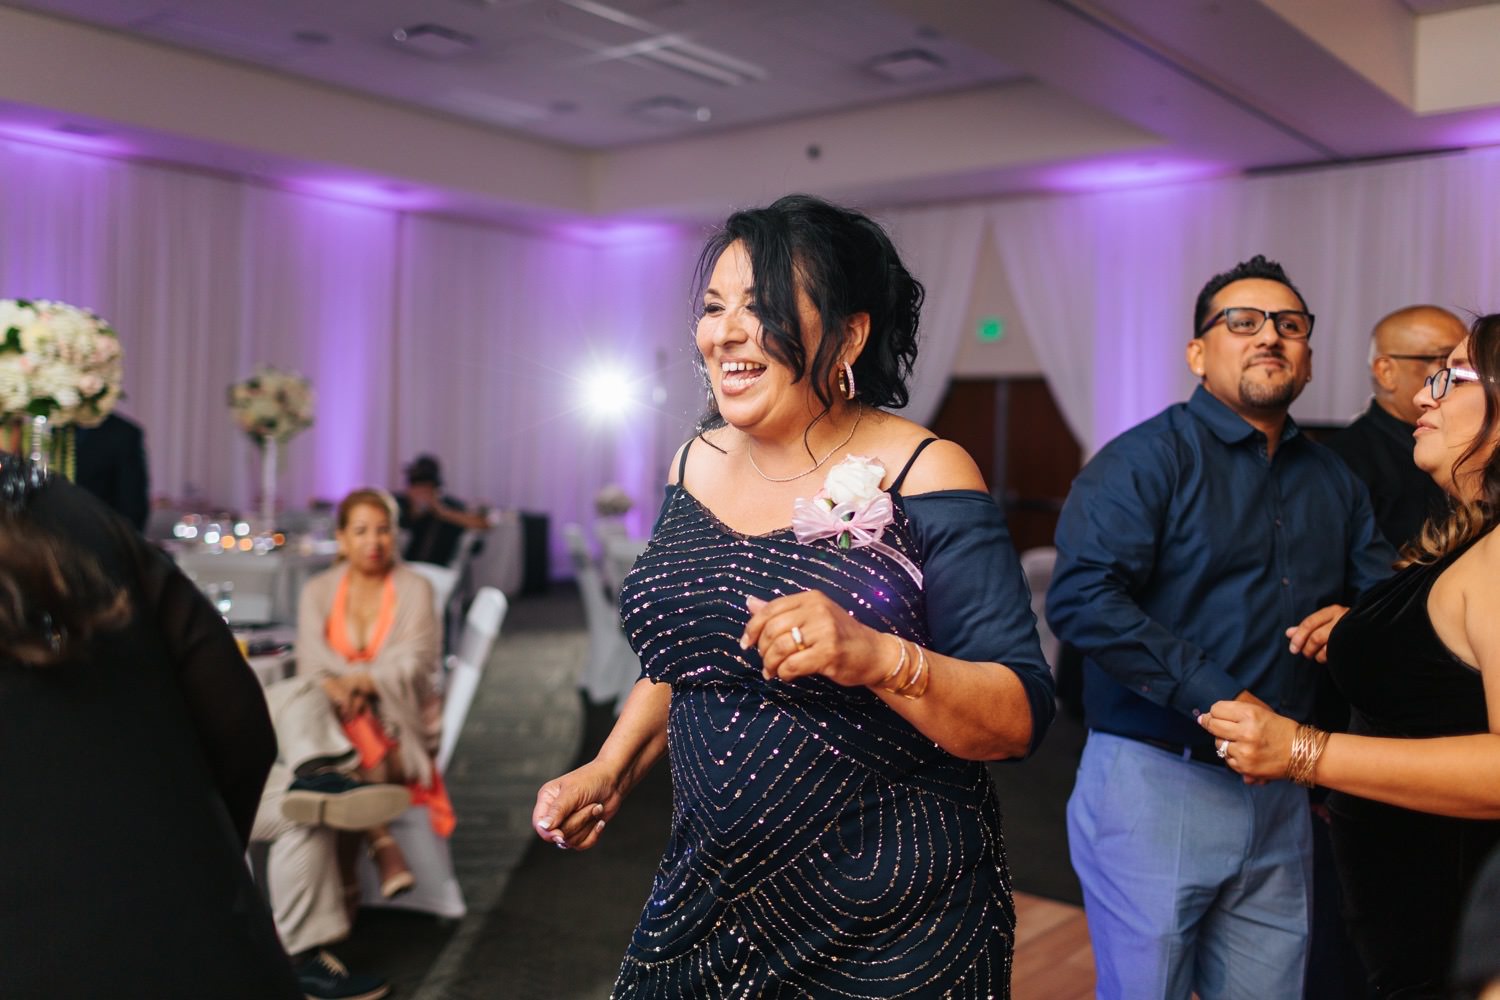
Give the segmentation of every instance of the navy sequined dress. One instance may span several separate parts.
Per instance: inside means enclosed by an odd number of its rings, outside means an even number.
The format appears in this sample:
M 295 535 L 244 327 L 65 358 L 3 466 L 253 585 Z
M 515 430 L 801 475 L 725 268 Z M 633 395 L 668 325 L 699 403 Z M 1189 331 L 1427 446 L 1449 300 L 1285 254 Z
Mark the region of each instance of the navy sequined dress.
M 788 529 L 748 537 L 725 526 L 685 488 L 670 486 L 651 542 L 625 581 L 621 597 L 622 620 L 648 679 L 672 684 L 667 743 L 675 797 L 670 840 L 616 982 L 614 997 L 1008 997 L 1015 920 L 998 803 L 984 764 L 955 758 L 924 736 L 867 689 L 842 687 L 819 677 L 766 682 L 757 652 L 737 644 L 749 616 L 744 600 L 821 589 L 862 622 L 964 660 L 1005 662 L 1021 677 L 1032 709 L 1034 748 L 1052 719 L 1052 678 L 1040 652 L 1027 591 L 1001 515 L 989 495 L 963 489 L 902 498 L 893 484 L 896 519 L 881 538 L 923 569 L 923 587 L 893 560 L 869 549 L 842 551 L 827 541 L 801 545 Z

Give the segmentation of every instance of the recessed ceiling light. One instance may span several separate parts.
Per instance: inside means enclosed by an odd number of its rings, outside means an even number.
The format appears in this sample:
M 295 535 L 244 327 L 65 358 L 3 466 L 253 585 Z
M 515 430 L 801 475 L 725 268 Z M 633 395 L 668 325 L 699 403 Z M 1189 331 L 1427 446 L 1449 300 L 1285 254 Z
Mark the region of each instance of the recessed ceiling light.
M 423 23 L 394 31 L 392 37 L 403 49 L 415 52 L 434 58 L 450 58 L 470 50 L 477 44 L 477 40 L 469 34 L 437 24 Z
M 947 70 L 946 62 L 939 56 L 924 49 L 908 49 L 876 57 L 866 64 L 866 69 L 873 74 L 891 82 L 907 82 L 930 78 Z

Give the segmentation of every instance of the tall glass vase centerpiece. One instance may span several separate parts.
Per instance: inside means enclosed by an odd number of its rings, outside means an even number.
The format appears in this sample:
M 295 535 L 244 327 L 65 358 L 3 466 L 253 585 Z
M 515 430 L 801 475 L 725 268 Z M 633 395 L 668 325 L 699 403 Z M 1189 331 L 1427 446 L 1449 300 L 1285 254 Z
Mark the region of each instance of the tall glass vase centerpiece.
M 76 471 L 74 427 L 95 425 L 106 419 L 121 396 L 122 352 L 115 331 L 93 311 L 50 300 L 0 299 L 0 448 L 29 457 L 42 468 L 73 478 Z
M 229 386 L 229 405 L 237 425 L 260 450 L 259 530 L 270 531 L 275 527 L 281 445 L 313 424 L 314 395 L 309 381 L 300 375 L 261 365 L 253 376 Z

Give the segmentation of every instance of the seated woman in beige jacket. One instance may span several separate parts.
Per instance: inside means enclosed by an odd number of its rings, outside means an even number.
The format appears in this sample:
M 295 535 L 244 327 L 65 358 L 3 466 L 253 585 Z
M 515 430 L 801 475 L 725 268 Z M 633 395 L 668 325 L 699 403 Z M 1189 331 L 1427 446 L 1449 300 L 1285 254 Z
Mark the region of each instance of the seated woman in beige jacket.
M 435 831 L 446 837 L 453 828 L 453 813 L 433 762 L 440 741 L 442 702 L 436 684 L 440 669 L 441 634 L 430 585 L 424 577 L 395 562 L 396 507 L 389 493 L 365 488 L 349 494 L 339 505 L 336 522 L 341 561 L 307 582 L 301 596 L 298 616 L 297 677 L 316 677 L 359 756 L 364 780 L 408 785 L 414 804 L 428 805 Z M 382 831 L 371 834 L 371 849 L 381 870 L 386 895 L 411 887 L 411 878 L 402 865 L 390 872 L 388 861 L 399 860 L 399 850 Z
M 258 838 L 272 842 L 268 878 L 272 907 L 282 939 L 293 956 L 346 937 L 358 893 L 355 866 L 359 846 L 367 838 L 386 897 L 409 889 L 415 882 L 385 824 L 401 809 L 391 810 L 392 794 L 428 807 L 434 830 L 446 837 L 454 823 L 451 806 L 433 760 L 440 739 L 441 699 L 436 684 L 440 666 L 440 629 L 428 580 L 395 561 L 395 502 L 383 490 L 356 489 L 338 505 L 336 525 L 341 561 L 306 583 L 298 606 L 297 675 L 266 690 L 279 745 L 279 771 L 273 771 L 257 820 Z

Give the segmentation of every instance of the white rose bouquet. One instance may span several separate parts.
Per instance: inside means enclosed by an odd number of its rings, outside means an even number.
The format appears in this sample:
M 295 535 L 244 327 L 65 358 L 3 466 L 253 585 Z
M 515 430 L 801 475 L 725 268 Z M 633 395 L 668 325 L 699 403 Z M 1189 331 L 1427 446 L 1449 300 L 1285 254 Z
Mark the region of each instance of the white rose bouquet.
M 259 447 L 268 441 L 284 442 L 314 423 L 314 394 L 308 380 L 297 374 L 262 366 L 250 377 L 229 387 L 228 402 L 237 424 Z
M 890 494 L 879 488 L 885 474 L 884 465 L 875 459 L 851 455 L 828 472 L 823 487 L 812 499 L 798 498 L 794 503 L 792 526 L 795 537 L 804 545 L 831 538 L 839 549 L 846 550 L 869 547 L 892 559 L 910 574 L 920 588 L 922 581 L 922 573 L 905 555 L 880 540 L 885 528 L 894 521 L 894 507 Z
M 122 376 L 122 350 L 113 328 L 93 312 L 63 303 L 45 300 L 0 299 L 0 416 L 11 418 L 19 416 L 46 417 L 54 426 L 95 426 L 111 412 L 120 397 Z

